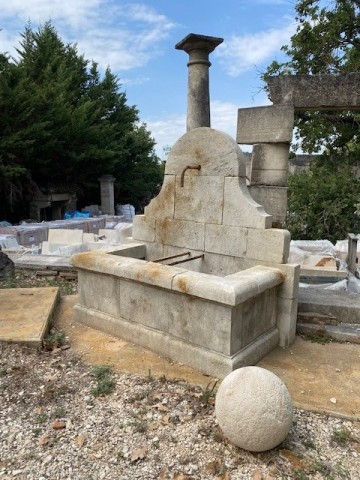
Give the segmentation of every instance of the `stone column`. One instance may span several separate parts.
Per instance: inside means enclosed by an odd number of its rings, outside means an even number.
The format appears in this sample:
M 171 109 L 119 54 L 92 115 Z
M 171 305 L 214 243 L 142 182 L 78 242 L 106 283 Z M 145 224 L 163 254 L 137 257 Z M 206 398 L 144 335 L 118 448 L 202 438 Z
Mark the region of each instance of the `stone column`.
M 188 85 L 187 108 L 187 131 L 200 127 L 210 127 L 210 106 L 209 83 L 209 68 L 211 64 L 209 60 L 209 55 L 217 46 L 223 42 L 223 38 L 194 34 L 189 34 L 175 46 L 176 49 L 183 50 L 189 54 L 188 71 Z
M 101 199 L 101 209 L 103 214 L 115 215 L 114 202 L 114 183 L 116 178 L 111 175 L 102 175 L 98 180 L 100 181 Z
M 357 244 L 359 239 L 359 235 L 354 235 L 356 234 L 349 233 L 348 236 L 348 249 L 347 262 L 349 271 L 358 278 L 359 278 L 357 270 Z

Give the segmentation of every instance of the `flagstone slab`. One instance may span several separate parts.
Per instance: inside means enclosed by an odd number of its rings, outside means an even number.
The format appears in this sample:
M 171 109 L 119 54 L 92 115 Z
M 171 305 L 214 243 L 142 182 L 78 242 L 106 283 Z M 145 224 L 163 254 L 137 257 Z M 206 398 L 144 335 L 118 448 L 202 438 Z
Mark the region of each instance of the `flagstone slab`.
M 26 288 L 0 289 L 0 341 L 15 342 L 19 342 L 36 346 L 41 346 L 44 337 L 49 327 L 54 311 L 59 299 L 59 289 L 54 287 L 47 287 L 43 288 Z

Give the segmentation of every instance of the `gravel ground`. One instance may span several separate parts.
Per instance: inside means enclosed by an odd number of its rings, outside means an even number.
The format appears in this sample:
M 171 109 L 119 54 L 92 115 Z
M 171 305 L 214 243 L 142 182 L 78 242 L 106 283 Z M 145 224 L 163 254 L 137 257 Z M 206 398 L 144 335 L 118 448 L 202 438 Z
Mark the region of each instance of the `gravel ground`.
M 165 378 L 153 378 L 150 371 L 147 377 L 117 373 L 106 367 L 87 365 L 63 344 L 64 338 L 54 332 L 46 349 L 39 351 L 13 344 L 0 343 L 0 479 L 52 479 L 183 480 L 194 479 L 228 480 L 243 479 L 261 480 L 280 479 L 360 479 L 360 423 L 297 410 L 295 410 L 293 427 L 285 442 L 277 448 L 268 452 L 253 454 L 231 445 L 221 434 L 214 415 L 214 397 L 211 386 L 205 389 L 188 385 L 182 381 L 170 381 Z

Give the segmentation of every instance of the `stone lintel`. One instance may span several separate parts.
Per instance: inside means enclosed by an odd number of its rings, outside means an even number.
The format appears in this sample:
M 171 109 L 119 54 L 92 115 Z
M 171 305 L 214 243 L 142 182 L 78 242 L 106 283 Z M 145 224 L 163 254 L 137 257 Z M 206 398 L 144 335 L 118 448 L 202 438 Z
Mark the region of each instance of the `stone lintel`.
M 275 106 L 256 107 L 246 108 L 242 108 L 238 110 L 237 136 L 236 140 L 238 144 L 247 144 L 251 145 L 259 143 L 290 143 L 292 139 L 294 120 L 294 110 L 292 106 L 288 105 L 277 105 Z
M 291 105 L 297 110 L 360 110 L 360 72 L 332 75 L 328 74 L 316 75 L 286 75 L 269 77 L 267 80 L 271 101 L 277 105 Z

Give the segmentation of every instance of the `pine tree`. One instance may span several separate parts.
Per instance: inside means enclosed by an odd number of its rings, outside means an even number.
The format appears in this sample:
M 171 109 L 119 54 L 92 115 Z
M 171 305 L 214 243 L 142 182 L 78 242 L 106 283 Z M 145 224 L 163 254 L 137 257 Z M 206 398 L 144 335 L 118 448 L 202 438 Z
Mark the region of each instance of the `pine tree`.
M 117 77 L 108 68 L 101 79 L 96 62 L 90 62 L 78 53 L 76 45 L 63 43 L 51 22 L 47 22 L 35 32 L 30 25 L 26 26 L 17 52 L 19 57 L 16 61 L 5 55 L 0 55 L 0 105 L 2 113 L 0 121 L 0 184 L 8 187 L 2 189 L 3 205 L 8 206 L 0 214 L 9 215 L 9 191 L 18 193 L 11 198 L 12 205 L 18 200 L 31 197 L 36 190 L 47 191 L 56 189 L 76 193 L 83 203 L 99 201 L 99 188 L 98 177 L 102 174 L 113 174 L 117 179 L 131 178 L 132 170 L 136 169 L 135 159 L 140 151 L 145 177 L 148 170 L 154 173 L 155 182 L 147 183 L 153 196 L 161 168 L 157 160 L 154 168 L 154 142 L 147 131 L 145 135 L 139 128 L 138 110 L 133 106 L 128 106 L 125 93 L 121 91 Z M 121 179 L 121 188 L 117 188 L 120 200 L 129 197 L 128 187 Z M 142 203 L 141 190 L 133 195 L 133 201 L 138 205 Z

